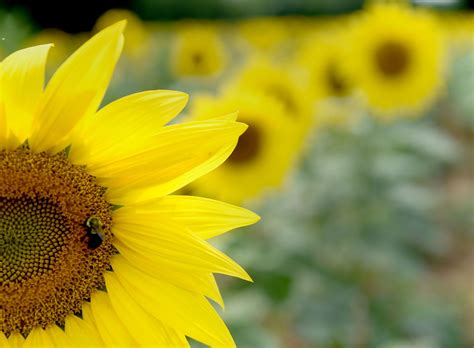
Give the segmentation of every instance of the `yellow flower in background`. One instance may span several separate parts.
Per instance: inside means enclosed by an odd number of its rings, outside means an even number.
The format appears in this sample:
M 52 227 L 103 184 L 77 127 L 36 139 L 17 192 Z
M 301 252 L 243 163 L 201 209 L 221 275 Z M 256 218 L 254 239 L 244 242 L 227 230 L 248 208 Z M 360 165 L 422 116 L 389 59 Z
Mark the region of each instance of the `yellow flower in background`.
M 43 91 L 45 63 L 50 45 L 36 46 L 15 52 L 2 61 L 0 69 L 0 275 L 0 347 L 189 347 L 186 336 L 215 347 L 233 347 L 234 343 L 226 327 L 206 297 L 223 305 L 213 274 L 222 273 L 250 280 L 247 272 L 204 240 L 234 228 L 254 223 L 258 219 L 256 215 L 244 209 L 207 199 L 169 194 L 217 167 L 231 154 L 246 126 L 227 119 L 219 119 L 164 126 L 186 106 L 187 94 L 171 91 L 149 91 L 133 94 L 117 100 L 98 110 L 122 49 L 124 22 L 119 22 L 97 34 L 74 53 L 56 72 Z
M 302 74 L 308 81 L 308 85 L 313 99 L 318 100 L 329 98 L 338 98 L 350 96 L 354 90 L 353 85 L 349 79 L 344 69 L 345 59 L 346 61 L 342 47 L 344 43 L 343 37 L 339 34 L 334 33 L 324 36 L 318 35 L 308 39 L 305 45 L 296 54 L 295 64 L 302 69 Z
M 136 14 L 128 10 L 122 9 L 113 9 L 104 13 L 96 22 L 94 30 L 97 32 L 121 20 L 127 20 L 127 26 L 124 33 L 125 38 L 124 53 L 129 58 L 137 60 L 149 60 L 149 53 L 152 47 L 152 42 L 150 34 L 146 26 Z
M 428 13 L 412 10 L 408 7 L 387 4 L 375 6 L 359 16 L 348 39 L 346 65 L 354 82 L 366 96 L 368 105 L 381 116 L 389 117 L 397 113 L 416 114 L 432 102 L 440 88 L 443 78 L 443 49 L 441 33 L 434 20 Z
M 289 65 L 279 65 L 262 58 L 258 58 L 251 61 L 232 79 L 228 83 L 226 88 L 230 91 L 258 93 L 263 94 L 272 98 L 282 106 L 285 115 L 300 131 L 300 139 L 303 141 L 310 128 L 313 123 L 312 116 L 312 102 L 310 94 L 305 85 L 297 81 L 296 76 Z
M 190 185 L 191 191 L 207 197 L 217 198 L 237 204 L 261 198 L 266 191 L 279 187 L 285 178 L 297 153 L 298 133 L 294 125 L 289 118 L 284 115 L 284 109 L 270 97 L 253 93 L 229 93 L 220 97 L 202 96 L 196 98 L 192 105 L 191 114 L 193 119 L 205 119 L 212 115 L 229 114 L 238 110 L 238 120 L 245 123 L 249 126 L 246 132 L 240 137 L 236 148 L 227 161 L 217 169 L 197 180 Z
M 190 24 L 180 28 L 173 46 L 173 50 L 171 56 L 171 63 L 174 73 L 179 76 L 186 77 L 212 77 L 219 74 L 226 67 L 227 61 L 226 51 L 217 31 L 211 26 L 196 24 Z

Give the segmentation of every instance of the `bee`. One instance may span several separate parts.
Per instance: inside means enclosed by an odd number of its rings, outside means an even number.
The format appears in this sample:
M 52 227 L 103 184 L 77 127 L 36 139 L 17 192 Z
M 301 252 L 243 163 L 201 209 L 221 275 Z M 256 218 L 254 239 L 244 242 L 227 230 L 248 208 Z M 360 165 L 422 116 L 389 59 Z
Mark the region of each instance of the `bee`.
M 103 226 L 102 222 L 98 216 L 92 216 L 87 219 L 85 224 L 87 232 L 86 231 L 87 240 L 87 244 L 89 249 L 93 250 L 99 247 L 105 239 L 105 234 L 103 230 Z

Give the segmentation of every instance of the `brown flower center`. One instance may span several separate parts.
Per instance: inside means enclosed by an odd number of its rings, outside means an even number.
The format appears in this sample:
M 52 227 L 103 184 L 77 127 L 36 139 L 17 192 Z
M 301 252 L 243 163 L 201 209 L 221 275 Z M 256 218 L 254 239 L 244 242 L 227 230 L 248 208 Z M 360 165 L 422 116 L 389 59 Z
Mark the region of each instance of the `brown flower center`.
M 203 61 L 203 57 L 201 53 L 199 52 L 195 52 L 191 55 L 191 59 L 193 63 L 195 66 L 199 66 L 201 65 Z
M 84 301 L 88 300 L 92 292 L 104 286 L 103 272 L 109 268 L 109 259 L 116 251 L 112 244 L 111 221 L 111 206 L 104 198 L 105 189 L 96 183 L 95 178 L 87 173 L 83 167 L 72 165 L 64 153 L 49 155 L 45 153 L 35 154 L 23 147 L 12 151 L 0 150 L 0 328 L 7 336 L 16 331 L 26 336 L 35 326 L 45 327 L 51 324 L 63 325 L 67 315 L 80 312 Z M 90 221 L 94 221 L 94 228 L 90 227 Z
M 235 164 L 240 164 L 247 163 L 255 159 L 259 153 L 261 149 L 263 138 L 260 130 L 257 126 L 245 121 L 241 121 L 248 124 L 248 128 L 239 138 L 238 143 L 235 149 L 228 159 L 229 162 Z
M 48 273 L 53 270 L 58 258 L 58 253 L 63 249 L 66 237 L 62 230 L 67 223 L 67 219 L 63 216 L 58 206 L 46 198 L 32 199 L 25 196 L 16 199 L 0 197 L 0 280 L 2 284 L 19 282 Z
M 378 47 L 375 52 L 375 59 L 376 65 L 379 71 L 385 76 L 389 78 L 393 78 L 402 75 L 406 71 L 409 66 L 410 62 L 410 55 L 406 47 L 402 44 L 395 41 L 387 41 Z

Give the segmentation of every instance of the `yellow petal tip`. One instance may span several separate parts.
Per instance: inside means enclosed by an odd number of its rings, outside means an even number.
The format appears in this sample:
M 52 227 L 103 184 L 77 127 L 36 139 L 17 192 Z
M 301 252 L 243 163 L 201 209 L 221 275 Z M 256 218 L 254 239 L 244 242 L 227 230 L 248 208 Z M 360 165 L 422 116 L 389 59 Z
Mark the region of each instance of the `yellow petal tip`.
M 245 273 L 245 277 L 240 278 L 251 283 L 254 283 L 254 281 L 252 277 L 246 272 Z
M 260 221 L 261 219 L 261 217 L 257 214 L 249 210 L 248 211 L 248 220 L 249 224 L 254 224 Z
M 186 92 L 177 91 L 173 91 L 175 94 L 175 98 L 181 101 L 182 100 L 185 105 L 188 103 L 189 99 L 189 94 L 185 93 Z
M 125 19 L 123 19 L 108 27 L 112 30 L 112 29 L 117 31 L 121 33 L 123 33 L 127 24 L 127 20 Z
M 248 129 L 248 125 L 244 123 L 239 122 L 235 122 L 238 127 L 240 131 L 239 135 L 241 135 Z

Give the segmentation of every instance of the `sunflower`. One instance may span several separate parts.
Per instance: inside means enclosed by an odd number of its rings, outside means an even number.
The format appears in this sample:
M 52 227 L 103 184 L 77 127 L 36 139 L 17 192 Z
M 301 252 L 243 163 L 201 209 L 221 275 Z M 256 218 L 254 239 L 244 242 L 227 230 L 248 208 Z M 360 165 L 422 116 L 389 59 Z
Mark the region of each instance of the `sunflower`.
M 218 166 L 229 156 L 247 126 L 227 119 L 220 119 L 165 126 L 185 106 L 187 95 L 171 91 L 146 91 L 118 99 L 97 111 L 122 49 L 124 21 L 103 30 L 82 46 L 60 66 L 43 91 L 44 71 L 49 44 L 16 51 L 1 63 L 0 80 L 0 347 L 187 347 L 186 336 L 212 346 L 226 347 L 234 345 L 232 337 L 206 297 L 223 304 L 212 273 L 222 273 L 249 280 L 247 273 L 232 260 L 204 241 L 233 228 L 254 223 L 258 218 L 252 212 L 202 197 L 168 195 Z
M 304 84 L 299 83 L 294 72 L 289 65 L 283 65 L 275 64 L 264 58 L 255 58 L 248 63 L 234 78 L 229 81 L 226 87 L 227 91 L 231 92 L 241 93 L 242 91 L 266 95 L 272 98 L 281 105 L 287 118 L 300 130 L 300 138 L 302 141 L 313 123 L 311 112 L 312 110 L 311 97 Z
M 198 77 L 212 77 L 217 75 L 225 68 L 227 61 L 227 57 L 224 45 L 215 29 L 209 25 L 189 24 L 182 27 L 178 30 L 177 38 L 174 43 L 171 59 L 172 65 L 172 69 L 177 76 Z
M 268 190 L 280 186 L 290 168 L 296 153 L 299 140 L 297 128 L 285 114 L 282 105 L 275 102 L 273 98 L 255 93 L 229 93 L 218 97 L 206 96 L 198 96 L 192 105 L 191 114 L 193 119 L 206 119 L 210 115 L 231 114 L 238 109 L 238 118 L 241 122 L 245 122 L 249 127 L 239 140 L 236 148 L 227 161 L 216 170 L 190 184 L 189 189 L 203 196 L 220 199 L 237 204 L 260 198 Z
M 412 10 L 408 7 L 394 4 L 384 4 L 375 6 L 366 11 L 355 24 L 348 40 L 346 64 L 354 83 L 359 86 L 366 97 L 369 106 L 383 116 L 388 116 L 397 113 L 416 113 L 428 105 L 436 96 L 442 82 L 443 58 L 442 37 L 436 23 L 428 13 Z
M 329 98 L 337 98 L 350 96 L 353 92 L 353 85 L 344 70 L 344 56 L 342 48 L 344 41 L 340 34 L 328 34 L 325 36 L 318 35 L 308 39 L 306 43 L 297 53 L 295 63 L 297 66 L 301 67 L 302 71 L 308 80 L 309 89 L 311 92 L 313 99 L 318 100 Z

